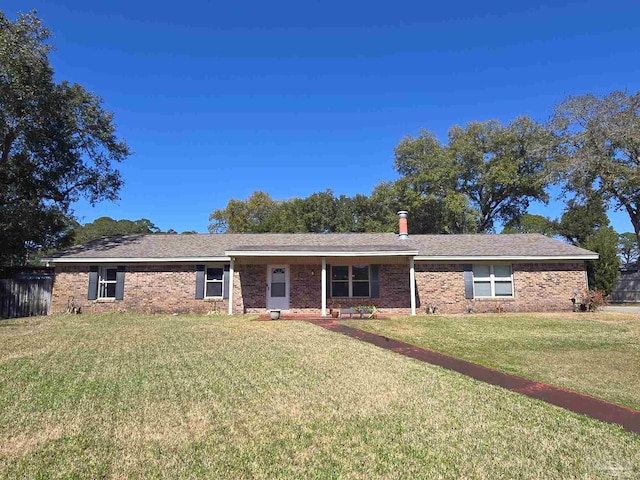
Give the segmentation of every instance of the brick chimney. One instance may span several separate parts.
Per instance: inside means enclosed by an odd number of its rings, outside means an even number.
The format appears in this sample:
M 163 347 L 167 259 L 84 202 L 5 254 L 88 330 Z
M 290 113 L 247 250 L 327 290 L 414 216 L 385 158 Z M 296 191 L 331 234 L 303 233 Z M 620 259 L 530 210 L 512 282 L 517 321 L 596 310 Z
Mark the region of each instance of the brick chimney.
M 399 222 L 399 239 L 408 239 L 408 222 L 407 224 L 408 212 L 406 211 L 400 211 L 398 212 Z

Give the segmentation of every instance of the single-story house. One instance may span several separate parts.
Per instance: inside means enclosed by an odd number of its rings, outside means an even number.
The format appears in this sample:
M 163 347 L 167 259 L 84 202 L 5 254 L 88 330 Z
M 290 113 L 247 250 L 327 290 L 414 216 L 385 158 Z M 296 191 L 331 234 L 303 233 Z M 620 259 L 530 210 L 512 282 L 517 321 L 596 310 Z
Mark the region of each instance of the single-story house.
M 51 255 L 46 261 L 55 266 L 52 312 L 64 312 L 70 303 L 86 312 L 130 311 L 145 312 L 181 312 L 262 313 L 271 309 L 326 316 L 330 308 L 347 308 L 357 306 L 376 306 L 380 313 L 421 314 L 434 307 L 439 312 L 455 312 L 571 310 L 573 293 L 587 288 L 586 261 L 597 258 L 597 254 L 538 234 L 407 235 L 407 212 L 399 212 L 399 233 L 271 234 L 204 234 L 182 235 L 160 234 L 112 237 L 94 241 Z

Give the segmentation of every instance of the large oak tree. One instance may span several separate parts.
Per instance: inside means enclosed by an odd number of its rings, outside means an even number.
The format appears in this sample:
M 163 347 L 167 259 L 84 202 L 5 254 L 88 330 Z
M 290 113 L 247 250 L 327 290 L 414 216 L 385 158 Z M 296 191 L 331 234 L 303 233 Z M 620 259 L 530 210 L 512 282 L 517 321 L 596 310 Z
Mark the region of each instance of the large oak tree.
M 549 161 L 555 154 L 555 138 L 549 129 L 526 117 L 520 117 L 505 126 L 496 121 L 472 122 L 465 127 L 453 126 L 449 132 L 448 143 L 443 144 L 432 134 L 424 130 L 416 137 L 409 136 L 403 139 L 395 149 L 395 168 L 401 176 L 400 182 L 420 197 L 426 204 L 437 204 L 442 210 L 443 230 L 451 233 L 484 232 L 494 231 L 496 222 L 506 223 L 526 213 L 530 202 L 536 200 L 545 202 L 549 199 L 545 189 L 549 183 L 548 167 Z
M 626 211 L 632 223 L 636 237 L 640 241 L 640 93 L 630 94 L 616 90 L 608 95 L 599 97 L 591 94 L 568 98 L 558 105 L 551 123 L 561 138 L 564 154 L 557 167 L 560 176 L 568 190 L 582 196 L 594 190 L 617 208 Z
M 67 237 L 72 203 L 82 197 L 93 203 L 103 200 L 115 200 L 123 182 L 114 164 L 125 159 L 130 153 L 126 143 L 117 138 L 112 114 L 103 108 L 101 99 L 78 84 L 55 80 L 49 56 L 52 47 L 48 42 L 51 34 L 34 12 L 20 15 L 13 22 L 0 11 L 0 239 L 0 263 L 25 263 L 30 251 L 60 246 Z

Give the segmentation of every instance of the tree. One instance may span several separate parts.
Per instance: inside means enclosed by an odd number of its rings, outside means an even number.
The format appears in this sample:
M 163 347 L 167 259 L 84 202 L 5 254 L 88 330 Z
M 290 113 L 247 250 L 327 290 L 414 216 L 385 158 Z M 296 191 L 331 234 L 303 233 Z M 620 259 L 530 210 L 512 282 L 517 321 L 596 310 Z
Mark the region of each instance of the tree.
M 210 223 L 208 228 L 210 233 L 257 233 L 305 231 L 303 225 L 303 220 L 299 217 L 303 214 L 302 207 L 296 199 L 285 202 L 273 200 L 267 192 L 255 191 L 245 200 L 230 199 L 225 209 L 216 209 L 209 216 Z
M 634 233 L 630 232 L 626 232 L 618 235 L 618 253 L 623 263 L 627 264 L 632 263 L 637 261 L 639 257 L 638 252 L 638 246 L 637 237 Z
M 625 210 L 629 216 L 636 236 L 636 242 L 640 242 L 640 93 L 630 94 L 616 90 L 607 96 L 599 97 L 591 94 L 574 97 L 569 97 L 557 106 L 551 123 L 562 140 L 563 154 L 556 169 L 567 190 L 581 195 L 594 189 L 617 208 Z
M 405 187 L 416 193 L 430 205 L 437 204 L 441 210 L 444 231 L 454 233 L 494 231 L 496 222 L 506 223 L 515 219 L 525 213 L 531 201 L 536 200 L 545 202 L 549 199 L 545 190 L 550 180 L 547 170 L 549 160 L 554 152 L 556 138 L 548 129 L 526 117 L 521 117 L 504 126 L 495 121 L 472 122 L 465 127 L 454 126 L 449 130 L 448 144 L 442 145 L 433 134 L 423 130 L 417 138 L 409 136 L 403 139 L 395 149 L 395 166 Z
M 353 197 L 341 196 L 336 198 L 330 188 L 322 192 L 316 192 L 305 198 L 297 198 L 281 201 L 272 199 L 267 193 L 259 191 L 254 192 L 245 200 L 231 199 L 224 209 L 214 210 L 210 216 L 209 231 L 213 233 L 257 233 L 261 232 L 300 233 L 310 232 L 316 233 L 378 231 L 379 223 L 375 220 L 376 208 L 367 196 L 358 194 Z
M 541 215 L 537 215 L 527 213 L 506 223 L 501 233 L 538 233 L 547 236 L 552 237 L 558 234 L 558 227 L 557 222 Z
M 342 195 L 336 199 L 335 232 L 364 232 L 379 231 L 374 219 L 376 207 L 368 196 L 361 194 L 356 194 L 355 196 L 349 197 Z
M 596 233 L 584 242 L 583 247 L 596 252 L 599 254 L 599 259 L 590 261 L 587 265 L 587 271 L 590 289 L 601 290 L 608 296 L 615 287 L 619 273 L 620 260 L 617 254 L 617 247 L 618 235 L 611 227 L 606 226 L 598 229 Z
M 434 196 L 424 196 L 411 187 L 406 179 L 402 178 L 394 182 L 382 182 L 375 187 L 369 200 L 372 208 L 371 216 L 369 220 L 370 228 L 366 231 L 391 232 L 397 232 L 398 226 L 397 211 L 406 210 L 410 213 L 409 232 L 415 234 L 451 233 L 457 231 L 459 227 L 467 222 L 458 213 L 460 209 L 450 208 L 453 197 L 448 197 L 449 203 L 440 201 Z
M 107 236 L 120 235 L 144 234 L 159 233 L 160 229 L 147 219 L 142 219 L 134 221 L 128 220 L 115 220 L 109 217 L 100 217 L 92 222 L 82 225 L 78 225 L 74 230 L 74 244 L 80 244 Z
M 112 114 L 102 108 L 102 100 L 79 85 L 55 81 L 49 58 L 51 47 L 47 42 L 51 35 L 34 12 L 20 15 L 14 23 L 0 11 L 0 239 L 0 262 L 12 264 L 25 263 L 31 251 L 62 246 L 67 242 L 72 203 L 82 196 L 94 205 L 98 201 L 116 199 L 123 182 L 119 173 L 113 166 L 114 162 L 120 162 L 130 155 L 127 145 L 117 138 Z
M 606 213 L 606 207 L 604 199 L 598 192 L 592 191 L 585 193 L 586 197 L 578 197 L 568 201 L 564 212 L 559 221 L 555 222 L 558 234 L 574 245 L 599 253 L 599 258 L 588 262 L 587 271 L 590 289 L 602 290 L 607 296 L 614 288 L 617 280 L 620 261 L 618 255 L 618 235 L 609 225 L 609 219 Z
M 583 246 L 600 228 L 609 226 L 609 219 L 606 213 L 606 207 L 603 197 L 593 191 L 587 194 L 586 198 L 577 198 L 571 199 L 567 202 L 565 210 L 559 221 L 556 222 L 558 234 L 563 237 L 569 242 L 577 246 Z

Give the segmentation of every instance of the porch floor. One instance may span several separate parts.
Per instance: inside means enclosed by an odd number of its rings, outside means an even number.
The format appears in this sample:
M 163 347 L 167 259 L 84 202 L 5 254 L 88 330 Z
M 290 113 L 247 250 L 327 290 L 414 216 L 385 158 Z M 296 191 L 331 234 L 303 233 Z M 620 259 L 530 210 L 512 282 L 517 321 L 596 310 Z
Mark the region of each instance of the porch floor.
M 328 316 L 323 317 L 318 314 L 314 315 L 312 314 L 290 313 L 283 313 L 278 320 L 271 320 L 269 312 L 261 315 L 253 321 L 305 321 L 320 322 L 327 321 L 350 320 L 367 320 L 367 318 L 362 318 L 362 319 L 355 315 L 350 319 L 348 315 L 341 318 L 335 318 Z M 386 320 L 392 318 L 389 316 L 382 316 L 376 315 L 375 320 Z

